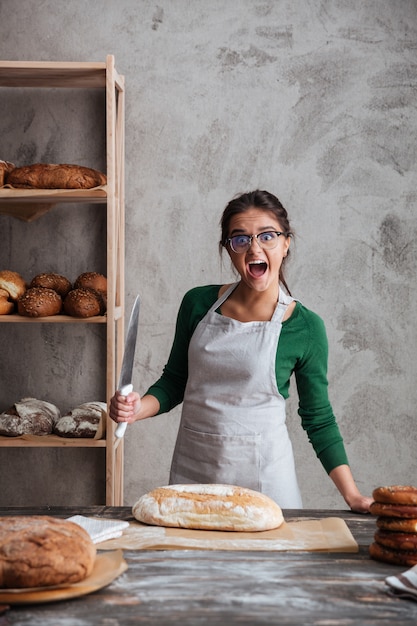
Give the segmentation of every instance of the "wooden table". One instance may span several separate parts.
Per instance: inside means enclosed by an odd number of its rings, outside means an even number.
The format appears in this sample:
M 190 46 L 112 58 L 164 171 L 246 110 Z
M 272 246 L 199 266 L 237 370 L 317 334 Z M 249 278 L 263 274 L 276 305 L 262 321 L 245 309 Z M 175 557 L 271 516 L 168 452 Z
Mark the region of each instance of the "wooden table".
M 406 568 L 382 563 L 369 559 L 368 548 L 376 528 L 374 517 L 358 515 L 346 511 L 306 510 L 283 510 L 286 521 L 337 516 L 344 519 L 359 545 L 359 553 L 218 551 L 183 550 L 167 551 L 124 551 L 129 569 L 106 588 L 82 597 L 49 604 L 13 606 L 0 617 L 0 626 L 22 625 L 29 626 L 86 626 L 91 624 L 103 626 L 129 626 L 135 624 L 152 624 L 156 626 L 245 625 L 348 626 L 390 625 L 417 626 L 417 602 L 390 596 L 384 577 L 402 572 Z M 28 515 L 39 514 L 66 517 L 76 514 L 116 519 L 132 520 L 130 507 L 93 507 L 15 508 L 0 508 L 0 515 Z

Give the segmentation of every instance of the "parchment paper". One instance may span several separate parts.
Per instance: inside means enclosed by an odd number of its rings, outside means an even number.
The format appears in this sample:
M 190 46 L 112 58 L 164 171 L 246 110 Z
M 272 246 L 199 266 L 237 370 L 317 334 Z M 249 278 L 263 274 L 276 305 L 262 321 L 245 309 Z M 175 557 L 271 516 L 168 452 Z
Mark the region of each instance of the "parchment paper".
M 138 522 L 130 522 L 129 526 L 119 538 L 100 543 L 100 550 L 115 549 L 138 550 L 175 550 L 179 549 L 230 550 L 293 551 L 358 552 L 358 546 L 344 520 L 336 517 L 331 517 L 318 520 L 313 519 L 284 522 L 282 526 L 275 530 L 251 533 L 194 530 L 143 525 Z

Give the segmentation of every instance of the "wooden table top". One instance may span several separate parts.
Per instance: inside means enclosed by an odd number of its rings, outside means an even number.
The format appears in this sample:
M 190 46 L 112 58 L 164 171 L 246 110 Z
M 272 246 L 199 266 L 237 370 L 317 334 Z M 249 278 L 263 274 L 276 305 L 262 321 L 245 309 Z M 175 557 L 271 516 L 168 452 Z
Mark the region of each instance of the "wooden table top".
M 417 602 L 392 596 L 385 582 L 387 576 L 401 573 L 409 568 L 377 562 L 369 558 L 368 548 L 376 528 L 375 517 L 336 510 L 283 510 L 286 521 L 339 517 L 345 520 L 359 546 L 359 553 L 181 550 L 155 550 L 123 551 L 129 569 L 107 587 L 83 597 L 46 604 L 11 606 L 0 618 L 0 626 L 22 625 L 33 626 L 85 626 L 89 625 L 112 626 L 139 624 L 151 624 L 157 626 L 243 625 L 350 626 L 386 625 L 417 626 Z M 130 507 L 80 507 L 0 508 L 0 515 L 48 515 L 65 518 L 75 514 L 115 519 L 133 520 Z

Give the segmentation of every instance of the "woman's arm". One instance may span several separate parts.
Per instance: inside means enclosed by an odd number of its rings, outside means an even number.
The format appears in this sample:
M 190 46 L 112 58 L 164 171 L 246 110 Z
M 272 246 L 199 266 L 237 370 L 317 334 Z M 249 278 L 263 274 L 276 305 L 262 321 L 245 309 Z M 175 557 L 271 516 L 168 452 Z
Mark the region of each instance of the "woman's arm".
M 355 482 L 350 469 L 348 465 L 340 465 L 332 470 L 329 475 L 332 480 L 351 510 L 360 513 L 368 513 L 370 505 L 373 500 L 371 497 L 363 496 L 360 492 Z

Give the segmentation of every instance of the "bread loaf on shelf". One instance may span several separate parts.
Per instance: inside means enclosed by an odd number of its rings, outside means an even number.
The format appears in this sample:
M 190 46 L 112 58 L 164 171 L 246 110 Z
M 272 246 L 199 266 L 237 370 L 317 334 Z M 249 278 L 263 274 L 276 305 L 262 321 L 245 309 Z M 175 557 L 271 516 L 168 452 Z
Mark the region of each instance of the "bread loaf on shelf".
M 7 315 L 13 312 L 14 310 L 14 304 L 13 302 L 9 300 L 10 296 L 10 294 L 5 290 L 1 288 L 0 289 L 0 315 Z
M 0 435 L 12 437 L 21 436 L 27 434 L 38 435 L 43 436 L 52 434 L 55 422 L 60 416 L 60 410 L 54 405 L 48 402 L 28 397 L 20 400 L 0 414 Z
M 17 301 L 18 314 L 23 316 L 32 317 L 47 317 L 60 314 L 62 310 L 62 298 L 55 290 L 39 287 L 32 287 L 25 292 Z
M 270 530 L 278 527 L 285 521 L 280 507 L 268 496 L 253 490 L 233 485 L 213 484 L 180 484 L 157 488 L 141 497 L 134 505 L 132 511 L 134 516 L 138 521 L 153 525 L 194 529 L 252 532 Z
M 7 183 L 15 188 L 54 189 L 88 189 L 107 184 L 107 177 L 102 173 L 94 169 L 74 164 L 58 164 L 36 163 L 36 164 L 15 168 L 7 175 Z
M 90 536 L 85 529 L 72 521 L 41 515 L 39 516 L 6 516 L 0 518 L 0 588 L 15 589 L 47 587 L 58 585 L 69 585 L 82 581 L 92 573 L 96 556 L 96 548 Z
M 70 411 L 66 414 L 57 419 L 54 425 L 54 433 L 62 437 L 75 438 L 96 438 L 103 435 L 105 431 L 107 411 L 107 407 L 106 403 L 100 402 L 88 402 L 80 405 Z
M 102 315 L 105 313 L 105 305 L 101 294 L 91 289 L 79 288 L 70 291 L 64 299 L 63 308 L 66 314 L 74 317 L 85 318 Z
M 10 270 L 0 270 L 0 287 L 9 293 L 11 301 L 12 300 L 17 302 L 18 298 L 24 294 L 27 288 L 26 282 L 22 276 L 17 272 Z
M 51 289 L 57 292 L 61 297 L 61 298 L 65 298 L 68 292 L 72 289 L 72 285 L 70 281 L 66 277 L 56 273 L 41 273 L 32 278 L 28 288 L 37 287 L 46 288 Z

